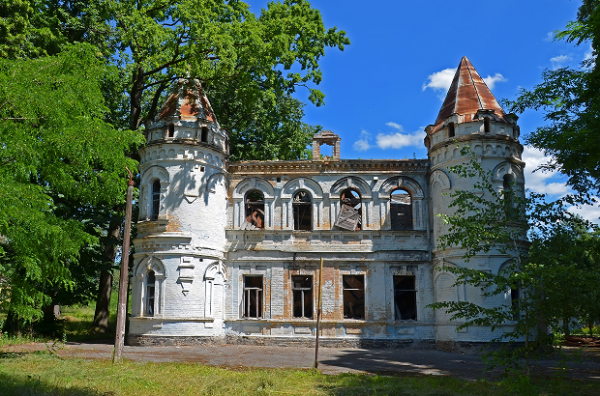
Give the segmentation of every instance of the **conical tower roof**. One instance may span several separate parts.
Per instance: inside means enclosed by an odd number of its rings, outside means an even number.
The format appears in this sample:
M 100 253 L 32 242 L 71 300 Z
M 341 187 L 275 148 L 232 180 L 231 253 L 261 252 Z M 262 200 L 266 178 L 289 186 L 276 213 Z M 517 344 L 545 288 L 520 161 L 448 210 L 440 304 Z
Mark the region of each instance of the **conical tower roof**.
M 175 116 L 179 116 L 183 120 L 190 120 L 203 119 L 212 122 L 217 122 L 212 108 L 208 99 L 204 93 L 201 85 L 199 81 L 191 79 L 180 79 L 175 86 L 171 94 L 165 102 L 159 112 L 156 121 Z
M 467 57 L 463 57 L 461 60 L 449 90 L 440 110 L 433 128 L 431 130 L 432 133 L 440 129 L 443 125 L 444 120 L 454 114 L 460 115 L 461 122 L 468 122 L 472 121 L 479 110 L 492 110 L 500 122 L 508 122 L 506 114 L 482 78 L 470 62 Z

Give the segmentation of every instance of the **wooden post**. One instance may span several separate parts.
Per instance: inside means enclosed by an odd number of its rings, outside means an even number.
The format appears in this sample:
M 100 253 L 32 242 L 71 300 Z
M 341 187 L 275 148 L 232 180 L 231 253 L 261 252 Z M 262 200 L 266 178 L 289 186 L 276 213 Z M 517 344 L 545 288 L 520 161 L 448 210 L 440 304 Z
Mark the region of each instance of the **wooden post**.
M 318 352 L 319 348 L 320 326 L 320 322 L 322 310 L 322 297 L 323 265 L 323 258 L 321 258 L 320 261 L 319 284 L 318 304 L 317 315 L 316 337 L 315 352 L 315 356 L 314 367 L 318 369 Z
M 119 287 L 116 331 L 115 338 L 115 342 L 112 363 L 122 363 L 122 357 L 124 346 L 124 340 L 126 319 L 128 280 L 129 253 L 132 207 L 133 187 L 135 184 L 132 179 L 132 175 L 128 168 L 126 168 L 129 173 L 126 204 L 125 223 L 123 238 Z

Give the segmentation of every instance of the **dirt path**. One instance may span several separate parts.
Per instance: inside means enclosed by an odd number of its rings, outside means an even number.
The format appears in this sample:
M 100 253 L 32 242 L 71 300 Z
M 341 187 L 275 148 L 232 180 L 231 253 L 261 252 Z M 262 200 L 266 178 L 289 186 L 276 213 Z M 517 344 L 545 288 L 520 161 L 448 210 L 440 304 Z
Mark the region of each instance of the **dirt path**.
M 322 348 L 319 352 L 319 369 L 325 373 L 335 374 L 347 372 L 380 373 L 406 373 L 436 375 L 451 375 L 459 378 L 474 379 L 483 377 L 485 366 L 479 356 L 443 352 L 435 350 L 385 349 L 344 349 Z M 314 350 L 309 348 L 223 345 L 221 346 L 199 346 L 125 347 L 124 358 L 132 361 L 151 362 L 191 362 L 229 367 L 298 368 L 312 368 L 314 363 Z M 28 344 L 3 348 L 0 353 L 25 353 L 51 349 L 60 356 L 89 359 L 110 359 L 113 347 L 109 342 L 101 343 L 68 343 L 63 347 L 52 347 L 45 344 Z M 568 376 L 600 380 L 600 359 L 593 358 L 582 362 L 569 364 Z M 540 374 L 549 374 L 558 368 L 559 361 L 549 360 L 540 362 Z M 485 375 L 494 377 L 503 371 L 495 370 Z

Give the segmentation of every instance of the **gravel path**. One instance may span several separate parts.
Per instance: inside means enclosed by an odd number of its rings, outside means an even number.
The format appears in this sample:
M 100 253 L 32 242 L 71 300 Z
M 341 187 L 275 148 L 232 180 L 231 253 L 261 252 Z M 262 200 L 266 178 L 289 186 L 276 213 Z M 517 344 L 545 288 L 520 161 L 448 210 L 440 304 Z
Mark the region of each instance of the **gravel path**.
M 332 374 L 351 372 L 396 374 L 403 373 L 434 375 L 448 375 L 471 380 L 485 376 L 494 377 L 503 371 L 497 370 L 485 374 L 484 370 L 485 366 L 479 356 L 430 350 L 392 349 L 344 349 L 322 348 L 319 351 L 319 368 L 323 373 Z M 228 367 L 299 368 L 312 368 L 314 363 L 314 348 L 235 345 L 220 345 L 218 346 L 173 346 L 151 347 L 125 347 L 124 358 L 132 361 L 151 362 L 190 362 Z M 43 344 L 28 344 L 3 348 L 0 353 L 26 353 L 34 351 L 52 349 L 60 356 L 89 359 L 110 359 L 113 347 L 109 342 L 87 343 L 70 343 L 61 348 L 53 348 Z M 571 363 L 567 375 L 576 378 L 600 379 L 600 359 L 595 358 L 577 363 Z M 550 374 L 558 365 L 558 361 L 549 360 L 540 362 L 540 374 Z

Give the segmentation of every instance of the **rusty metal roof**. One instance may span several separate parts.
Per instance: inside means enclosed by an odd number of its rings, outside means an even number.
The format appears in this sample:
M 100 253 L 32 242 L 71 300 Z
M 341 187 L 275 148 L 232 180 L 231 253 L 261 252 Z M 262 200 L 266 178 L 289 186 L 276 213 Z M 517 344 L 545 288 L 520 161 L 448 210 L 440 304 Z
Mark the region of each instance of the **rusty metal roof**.
M 173 116 L 179 116 L 183 120 L 193 120 L 200 118 L 210 121 L 215 122 L 216 118 L 213 110 L 208 99 L 204 93 L 201 85 L 199 81 L 195 80 L 180 79 L 175 86 L 173 91 L 165 102 L 160 110 L 156 121 Z
M 432 133 L 442 128 L 444 120 L 454 114 L 460 115 L 461 122 L 468 122 L 472 121 L 479 110 L 493 110 L 498 121 L 503 122 L 509 122 L 504 111 L 501 107 L 483 79 L 475 69 L 467 57 L 463 57 L 461 60 L 449 90 L 440 110 L 433 128 L 429 131 Z

